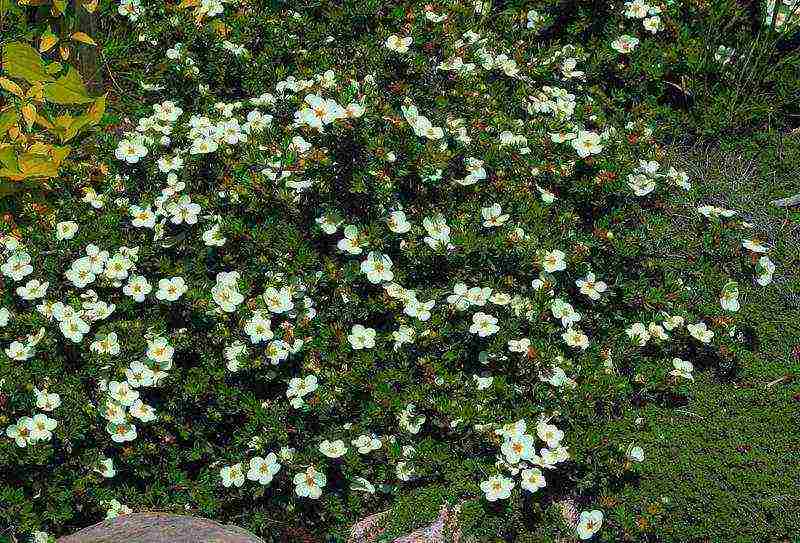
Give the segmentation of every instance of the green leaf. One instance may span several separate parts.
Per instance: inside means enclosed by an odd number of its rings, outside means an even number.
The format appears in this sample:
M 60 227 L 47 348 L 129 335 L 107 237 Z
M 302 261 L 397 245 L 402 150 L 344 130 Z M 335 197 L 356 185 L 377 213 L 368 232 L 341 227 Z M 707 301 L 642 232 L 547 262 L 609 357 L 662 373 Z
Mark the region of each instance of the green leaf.
M 0 114 L 0 138 L 6 133 L 8 129 L 16 123 L 18 119 L 18 112 L 14 109 L 8 109 Z
M 12 147 L 8 146 L 0 149 L 0 163 L 6 168 L 15 170 L 18 169 L 16 154 Z
M 30 83 L 45 81 L 53 81 L 53 77 L 46 72 L 41 55 L 33 47 L 21 42 L 11 42 L 3 45 L 2 57 L 3 71 L 12 77 L 24 79 Z
M 52 83 L 46 83 L 44 87 L 44 96 L 51 102 L 62 105 L 75 104 L 80 104 L 93 102 L 94 98 L 90 97 L 84 84 L 77 70 L 70 66 L 66 75 L 62 76 Z
M 51 62 L 51 63 L 47 65 L 45 69 L 47 73 L 52 75 L 59 72 L 63 67 L 61 63 L 57 62 Z

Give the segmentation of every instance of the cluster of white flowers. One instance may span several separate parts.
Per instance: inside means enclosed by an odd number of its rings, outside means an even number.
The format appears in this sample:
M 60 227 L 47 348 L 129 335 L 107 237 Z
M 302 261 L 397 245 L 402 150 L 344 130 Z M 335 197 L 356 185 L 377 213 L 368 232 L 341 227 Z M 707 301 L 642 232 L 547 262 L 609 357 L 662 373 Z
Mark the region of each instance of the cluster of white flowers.
M 652 129 L 631 123 L 619 132 L 598 115 L 584 115 L 592 100 L 579 94 L 586 53 L 567 45 L 549 57 L 524 63 L 511 53 L 494 51 L 489 40 L 471 30 L 460 35 L 447 59 L 431 58 L 431 73 L 454 80 L 484 75 L 520 86 L 519 112 L 494 124 L 426 104 L 423 116 L 408 93 L 401 104 L 372 104 L 370 90 L 377 86 L 375 75 L 341 82 L 334 71 L 288 75 L 267 92 L 246 99 L 215 103 L 203 111 L 184 111 L 176 100 L 158 102 L 121 137 L 114 154 L 121 170 L 153 166 L 153 189 L 124 192 L 125 176 L 106 194 L 87 188 L 82 201 L 90 214 L 119 218 L 126 237 L 142 245 L 113 247 L 77 242 L 91 229 L 68 216 L 48 233 L 67 267 L 50 278 L 16 236 L 3 236 L 2 274 L 13 284 L 14 304 L 31 306 L 63 335 L 47 339 L 82 348 L 105 365 L 98 411 L 114 444 L 137 440 L 137 425 L 157 421 L 156 408 L 145 402 L 148 388 L 161 386 L 171 370 L 181 330 L 146 330 L 147 351 L 138 360 L 118 360 L 134 341 L 121 328 L 113 331 L 115 311 L 159 310 L 183 318 L 188 307 L 217 327 L 208 344 L 218 346 L 219 362 L 231 373 L 260 366 L 265 378 L 279 384 L 279 397 L 256 401 L 266 410 L 278 403 L 297 418 L 343 394 L 343 387 L 319 358 L 323 341 L 338 352 L 331 362 L 344 374 L 352 360 L 370 360 L 386 346 L 397 359 L 411 352 L 433 386 L 460 384 L 467 393 L 490 399 L 504 377 L 492 363 L 536 360 L 532 381 L 554 397 L 577 386 L 583 368 L 575 362 L 595 354 L 605 334 L 626 337 L 638 347 L 671 339 L 683 326 L 694 339 L 708 345 L 716 335 L 702 320 L 689 325 L 679 309 L 603 331 L 592 318 L 620 290 L 618 278 L 584 257 L 591 251 L 572 229 L 562 237 L 548 237 L 528 229 L 527 217 L 540 215 L 545 225 L 566 199 L 567 188 L 552 179 L 603 160 L 630 134 L 649 137 Z M 325 272 L 306 275 L 271 271 L 302 257 L 288 248 L 261 254 L 262 244 L 231 224 L 227 213 L 251 187 L 233 189 L 222 179 L 205 179 L 214 189 L 202 192 L 193 165 L 238 160 L 252 173 L 257 190 L 270 191 L 293 213 L 300 210 L 324 182 L 313 166 L 328 152 L 323 143 L 331 132 L 384 121 L 430 153 L 458 152 L 419 171 L 421 183 L 476 205 L 453 212 L 388 195 L 370 219 L 326 205 L 303 214 L 307 230 L 336 237 L 315 239 L 327 253 L 317 265 L 334 269 L 332 287 L 319 301 L 357 305 L 361 296 L 383 300 L 384 314 L 326 315 L 333 323 L 325 336 L 306 326 L 316 317 L 314 281 Z M 401 437 L 354 424 L 353 434 L 316 436 L 296 464 L 288 448 L 266 453 L 258 436 L 252 440 L 260 455 L 230 459 L 218 472 L 222 487 L 242 487 L 247 479 L 268 486 L 285 465 L 297 496 L 318 500 L 328 484 L 325 463 L 356 455 L 388 456 L 391 443 L 403 452 L 391 459 L 398 481 L 415 479 L 415 449 L 397 439 L 413 440 L 427 426 L 442 425 L 423 399 L 404 397 L 390 409 Z M 517 486 L 532 494 L 547 486 L 544 474 L 571 458 L 552 417 L 539 419 L 529 434 L 525 419 L 496 428 L 496 418 L 474 428 L 494 429 L 502 439 L 495 474 L 479 484 L 488 501 L 508 499 Z M 491 261 L 465 267 L 435 287 L 414 278 L 464 255 L 465 239 L 487 239 L 510 254 L 530 250 L 519 276 L 500 277 Z M 441 376 L 417 353 L 435 342 L 445 322 L 476 348 L 478 368 Z M 635 197 L 648 196 L 662 183 L 689 191 L 689 175 L 648 158 L 620 174 Z M 51 439 L 58 422 L 38 412 L 7 427 L 6 435 L 21 447 Z M 510 174 L 495 166 L 498 154 L 521 165 L 528 189 L 536 188 L 525 210 L 499 188 Z M 405 168 L 406 148 L 377 152 L 367 174 L 388 185 Z M 12 362 L 28 362 L 49 330 L 43 327 L 29 336 L 21 334 L 3 350 Z M 775 267 L 760 239 L 748 238 L 741 243 L 754 257 L 757 283 L 770 284 Z M 416 54 L 415 37 L 399 31 L 381 40 L 393 62 L 404 62 Z M 661 30 L 660 8 L 634 0 L 626 2 L 625 16 L 642 20 L 646 32 Z M 165 54 L 174 66 L 188 75 L 201 74 L 187 47 L 177 42 Z M 174 254 L 206 255 L 219 266 L 199 274 L 189 266 L 163 264 Z M 739 283 L 726 280 L 718 298 L 723 311 L 739 311 Z M 584 540 L 601 529 L 602 512 L 582 512 L 577 531 Z M 223 14 L 222 0 L 200 0 L 194 8 L 198 19 Z M 35 389 L 37 409 L 49 413 L 60 406 L 59 395 Z M 260 271 L 250 274 L 249 264 L 227 258 L 248 242 Z M 674 357 L 670 376 L 693 381 L 692 362 Z M 706 204 L 696 210 L 709 220 L 734 218 L 734 212 Z M 121 0 L 119 12 L 134 21 L 143 13 L 139 0 Z M 540 86 L 529 74 L 535 65 L 549 69 L 555 84 Z M 623 34 L 611 46 L 626 55 L 635 49 L 639 39 Z M 112 458 L 104 458 L 94 469 L 108 479 L 116 474 Z M 375 484 L 353 475 L 351 488 L 374 494 Z M 431 262 L 421 271 L 404 257 L 415 250 Z M 244 47 L 224 39 L 221 47 L 237 56 L 248 55 Z M 530 9 L 525 27 L 538 29 L 545 17 Z M 425 20 L 438 24 L 449 18 L 426 7 Z M 130 511 L 118 502 L 110 502 L 109 516 Z M 603 366 L 613 373 L 611 354 L 600 349 Z M 17 316 L 0 308 L 0 328 Z M 627 458 L 641 462 L 644 452 L 633 446 Z M 544 146 L 561 158 L 538 156 Z M 488 12 L 488 4 L 478 1 L 475 11 Z M 463 420 L 455 419 L 448 429 L 456 431 Z M 472 99 L 492 98 L 476 90 Z M 524 389 L 512 382 L 509 391 Z
M 495 501 L 509 498 L 513 489 L 516 485 L 512 477 L 520 476 L 520 488 L 533 493 L 547 485 L 542 470 L 554 469 L 557 464 L 570 459 L 568 449 L 560 444 L 565 434 L 555 426 L 541 418 L 537 423 L 535 436 L 527 433 L 527 423 L 522 419 L 512 423 L 503 425 L 494 432 L 503 439 L 496 466 L 511 476 L 498 474 L 482 482 L 480 487 L 488 501 Z M 537 438 L 547 445 L 537 452 L 536 445 Z

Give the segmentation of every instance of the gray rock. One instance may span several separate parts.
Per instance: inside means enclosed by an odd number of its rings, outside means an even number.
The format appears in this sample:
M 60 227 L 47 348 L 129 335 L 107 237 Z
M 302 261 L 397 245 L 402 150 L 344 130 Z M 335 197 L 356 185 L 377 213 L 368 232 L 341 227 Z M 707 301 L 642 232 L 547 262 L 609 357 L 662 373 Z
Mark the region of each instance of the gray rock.
M 149 512 L 147 513 L 132 513 L 101 522 L 71 535 L 58 539 L 56 543 L 264 543 L 263 540 L 243 529 L 233 526 L 226 526 L 207 519 L 163 513 Z

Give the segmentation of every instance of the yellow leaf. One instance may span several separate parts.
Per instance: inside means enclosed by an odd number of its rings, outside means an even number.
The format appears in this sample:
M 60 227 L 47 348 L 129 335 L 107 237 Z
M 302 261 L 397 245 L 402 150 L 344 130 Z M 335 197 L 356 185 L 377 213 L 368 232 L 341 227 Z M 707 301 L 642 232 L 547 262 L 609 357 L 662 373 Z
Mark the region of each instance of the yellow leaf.
M 31 83 L 42 81 L 52 81 L 54 78 L 45 71 L 43 61 L 41 55 L 34 49 L 25 43 L 19 42 L 11 42 L 3 45 L 2 56 L 2 63 L 4 72 L 11 77 L 16 78 L 23 79 Z
M 86 2 L 86 1 L 82 4 L 85 10 L 90 13 L 94 13 L 98 5 L 98 0 L 93 0 Z
M 182 0 L 181 4 L 179 5 L 179 9 L 182 9 L 190 7 L 194 7 L 199 5 L 199 0 Z
M 19 138 L 24 138 L 24 137 L 20 131 L 19 127 L 15 124 L 8 128 L 8 137 L 13 141 L 17 140 Z
M 88 103 L 95 100 L 87 95 L 88 93 L 78 73 L 74 68 L 70 66 L 66 75 L 53 82 L 45 84 L 44 90 L 44 94 L 48 101 L 63 105 Z
M 24 93 L 22 89 L 18 84 L 11 80 L 4 77 L 0 77 L 0 87 L 13 94 L 21 98 L 24 98 Z
M 30 87 L 24 97 L 37 101 L 42 102 L 44 101 L 43 94 L 43 86 L 41 82 L 35 84 Z
M 44 33 L 40 41 L 39 51 L 43 53 L 51 49 L 59 40 L 57 36 L 48 30 L 46 33 Z
M 61 44 L 63 45 L 59 45 L 59 52 L 61 57 L 64 61 L 68 60 L 68 59 L 70 55 L 70 49 L 68 46 Z
M 42 116 L 37 114 L 36 121 L 36 123 L 45 128 L 52 130 L 55 128 L 53 124 L 47 119 Z
M 68 128 L 72 123 L 74 119 L 70 114 L 64 114 L 56 117 L 55 122 L 56 125 L 64 129 Z
M 67 4 L 66 0 L 53 0 L 53 6 L 51 10 L 55 18 L 59 16 L 66 11 Z
M 70 36 L 72 40 L 91 45 L 97 45 L 96 43 L 90 36 L 83 32 L 75 32 Z
M 21 107 L 21 112 L 29 130 L 31 129 L 36 119 L 37 115 L 36 107 L 32 103 L 27 103 Z
M 95 100 L 92 104 L 87 111 L 87 116 L 93 124 L 97 124 L 101 119 L 105 111 L 106 107 L 106 103 L 107 93 L 103 95 L 95 99 Z
M 27 153 L 31 154 L 40 155 L 49 155 L 53 146 L 40 141 L 36 141 L 27 149 Z

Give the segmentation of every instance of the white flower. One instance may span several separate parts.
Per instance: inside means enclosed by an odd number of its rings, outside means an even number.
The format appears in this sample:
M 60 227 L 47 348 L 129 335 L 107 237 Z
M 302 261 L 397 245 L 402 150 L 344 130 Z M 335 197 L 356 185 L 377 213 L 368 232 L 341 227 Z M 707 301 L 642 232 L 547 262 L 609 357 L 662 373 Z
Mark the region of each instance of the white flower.
M 50 543 L 53 539 L 47 532 L 43 531 L 34 531 L 30 539 L 31 543 Z
M 408 47 L 413 41 L 411 37 L 406 37 L 402 38 L 398 36 L 393 34 L 386 39 L 385 46 L 389 49 L 398 53 L 404 53 L 408 51 Z
M 151 406 L 143 402 L 137 398 L 129 408 L 129 412 L 131 416 L 140 420 L 143 422 L 149 422 L 156 419 L 155 409 Z
M 349 254 L 359 254 L 363 251 L 360 245 L 360 239 L 357 227 L 353 225 L 347 225 L 344 229 L 344 233 L 345 237 L 338 242 L 337 245 L 338 249 Z
M 359 436 L 351 442 L 357 449 L 360 454 L 367 454 L 370 452 L 381 448 L 382 444 L 381 440 L 376 437 L 377 436 L 364 434 Z
M 41 390 L 34 388 L 34 392 L 36 399 L 36 407 L 49 413 L 61 405 L 61 401 L 60 396 L 56 393 L 48 393 L 47 390 Z
M 588 336 L 580 329 L 575 327 L 570 327 L 567 331 L 562 334 L 562 338 L 569 347 L 576 347 L 585 350 L 589 344 Z
M 171 363 L 174 352 L 174 348 L 170 346 L 165 338 L 156 338 L 148 342 L 148 349 L 146 355 L 152 361 L 163 364 L 164 363 Z
M 523 489 L 533 493 L 537 491 L 537 490 L 546 486 L 546 482 L 541 470 L 537 468 L 532 468 L 530 469 L 526 469 L 521 472 L 521 480 L 520 485 Z
M 341 225 L 342 221 L 331 215 L 324 215 L 314 220 L 326 234 L 330 235 L 334 234 L 337 230 L 339 225 Z
M 353 482 L 350 487 L 351 490 L 360 491 L 365 492 L 369 494 L 374 494 L 376 490 L 374 485 L 366 479 L 362 477 L 355 477 Z
M 505 457 L 506 461 L 511 464 L 516 464 L 523 459 L 530 459 L 535 453 L 534 443 L 532 437 L 523 433 L 520 434 L 508 436 L 501 446 L 501 452 Z
M 584 540 L 593 537 L 601 528 L 603 521 L 603 513 L 597 509 L 592 511 L 581 511 L 576 531 L 579 538 Z
M 656 34 L 661 28 L 661 19 L 658 15 L 646 18 L 643 22 L 644 27 L 646 31 Z
M 424 240 L 433 250 L 448 246 L 450 241 L 450 228 L 445 222 L 444 216 L 439 215 L 432 218 L 427 217 L 423 219 L 423 225 L 429 235 L 424 238 Z
M 763 253 L 767 252 L 767 247 L 763 245 L 761 241 L 757 239 L 742 239 L 742 246 L 747 249 L 753 252 L 758 253 Z
M 393 211 L 387 220 L 388 227 L 392 232 L 401 234 L 408 232 L 411 228 L 411 223 L 407 221 L 406 214 L 402 211 Z
M 601 153 L 603 149 L 601 142 L 601 136 L 594 132 L 580 130 L 576 138 L 572 140 L 572 145 L 573 147 L 581 158 L 585 158 L 588 156 Z
M 148 206 L 144 208 L 137 206 L 131 206 L 128 211 L 132 217 L 131 223 L 134 227 L 149 228 L 154 228 L 156 223 L 156 216 L 151 207 Z
M 775 270 L 775 265 L 766 255 L 759 258 L 756 268 L 758 285 L 766 286 L 772 282 L 772 277 Z M 0 316 L 0 326 L 2 323 L 2 319 Z
M 244 484 L 245 478 L 241 462 L 236 464 L 222 467 L 220 471 L 220 475 L 222 484 L 225 488 L 232 486 L 240 487 Z
M 643 19 L 648 15 L 650 10 L 650 6 L 643 0 L 631 0 L 626 2 L 625 1 L 626 10 L 624 14 L 629 18 L 634 18 Z
M 515 484 L 511 479 L 501 476 L 494 476 L 480 483 L 480 488 L 485 494 L 486 499 L 491 502 L 501 499 L 506 499 L 510 497 L 512 488 L 514 488 Z
M 31 441 L 31 435 L 33 418 L 27 417 L 21 417 L 16 423 L 7 427 L 6 434 L 9 438 L 14 439 L 18 447 L 25 448 Z
M 491 387 L 494 378 L 491 376 L 482 377 L 478 375 L 472 375 L 476 385 L 477 390 L 484 390 Z
M 408 481 L 412 479 L 414 475 L 414 469 L 410 462 L 402 461 L 397 463 L 395 470 L 398 479 L 402 481 Z
M 90 350 L 99 354 L 106 355 L 117 355 L 120 351 L 120 347 L 117 335 L 114 331 L 104 336 L 98 336 L 96 340 L 90 345 Z
M 202 207 L 195 203 L 192 203 L 190 198 L 188 195 L 184 195 L 176 202 L 172 202 L 167 206 L 166 211 L 171 215 L 170 222 L 176 225 L 182 224 L 184 222 L 189 225 L 196 224 Z
M 157 299 L 172 302 L 177 300 L 189 289 L 182 277 L 173 277 L 169 279 L 167 278 L 159 280 L 158 286 L 158 290 L 155 295 Z
M 318 389 L 318 380 L 316 376 L 312 374 L 303 378 L 292 378 L 289 382 L 286 394 L 287 398 L 301 398 Z
M 736 312 L 741 308 L 738 300 L 739 296 L 739 292 L 737 283 L 733 281 L 729 281 L 723 288 L 720 298 L 720 302 L 722 309 L 733 312 Z
M 714 331 L 708 330 L 707 325 L 703 322 L 698 323 L 692 324 L 687 325 L 687 329 L 692 336 L 696 339 L 704 343 L 710 343 L 710 342 L 714 335 Z
M 556 271 L 563 271 L 567 267 L 564 259 L 566 255 L 562 250 L 552 250 L 545 254 L 542 259 L 542 265 L 545 271 L 549 273 L 552 273 Z
M 227 242 L 226 238 L 222 234 L 219 224 L 215 224 L 210 228 L 203 233 L 202 238 L 206 246 L 215 246 L 219 247 L 223 246 Z
M 638 38 L 628 35 L 623 35 L 611 42 L 611 47 L 615 50 L 621 53 L 626 54 L 632 52 L 636 47 L 639 43 Z
M 560 430 L 554 425 L 543 422 L 539 422 L 537 425 L 537 434 L 540 439 L 545 442 L 549 448 L 557 448 L 564 436 L 564 432 Z
M 244 331 L 250 338 L 251 343 L 255 344 L 272 339 L 274 335 L 270 327 L 271 325 L 270 319 L 266 318 L 261 312 L 256 311 L 251 319 L 245 324 Z
M 139 391 L 133 390 L 127 382 L 122 382 L 112 381 L 108 383 L 108 393 L 111 398 L 122 405 L 127 406 L 131 406 L 139 397 Z
M 155 373 L 140 361 L 133 361 L 125 372 L 127 382 L 133 388 L 153 386 L 154 382 Z
M 265 291 L 262 297 L 269 310 L 273 313 L 280 314 L 290 311 L 294 308 L 294 304 L 292 300 L 291 292 L 288 288 L 284 287 L 279 291 L 273 287 L 268 287 Z
M 376 284 L 385 281 L 391 281 L 395 275 L 391 272 L 392 262 L 389 256 L 380 254 L 375 252 L 370 252 L 367 258 L 361 264 L 361 272 L 367 275 L 368 280 L 372 283 Z
M 644 196 L 652 192 L 656 186 L 655 180 L 647 175 L 640 173 L 635 174 L 630 174 L 628 177 L 628 185 L 636 196 Z
M 0 271 L 6 276 L 11 278 L 15 281 L 20 281 L 26 276 L 33 272 L 33 268 L 30 264 L 31 260 L 31 256 L 24 252 L 14 252 L 0 268 Z
M 212 289 L 212 298 L 222 311 L 229 313 L 236 311 L 237 307 L 244 301 L 244 297 L 235 286 L 217 283 Z
M 597 300 L 601 298 L 601 293 L 607 291 L 607 285 L 602 281 L 597 281 L 594 273 L 589 272 L 584 279 L 580 279 L 576 280 L 576 284 L 580 289 L 581 293 L 586 295 L 593 300 Z
M 558 198 L 553 193 L 543 188 L 536 184 L 537 189 L 540 193 L 540 197 L 542 201 L 546 204 L 551 204 Z
M 82 319 L 79 317 L 76 316 L 72 317 L 65 317 L 59 324 L 59 328 L 64 336 L 75 343 L 80 343 L 82 340 L 84 335 L 88 333 L 90 329 L 88 324 Z
M 148 149 L 138 141 L 122 140 L 118 144 L 118 145 L 115 151 L 115 157 L 119 160 L 126 162 L 130 164 L 137 163 L 142 158 L 148 154 Z
M 435 300 L 430 300 L 426 302 L 420 302 L 415 296 L 406 301 L 404 308 L 404 313 L 410 317 L 414 317 L 424 322 L 430 319 L 431 315 L 431 310 L 435 305 Z
M 636 322 L 626 329 L 626 333 L 632 341 L 640 346 L 645 346 L 650 338 L 650 334 L 647 328 L 640 322 Z
M 508 340 L 508 348 L 510 352 L 523 353 L 527 353 L 530 347 L 531 343 L 528 338 L 523 338 L 519 340 Z
M 678 315 L 673 315 L 675 316 L 670 316 L 666 318 L 663 322 L 663 326 L 668 330 L 672 330 L 681 327 L 685 322 L 683 317 Z
M 409 403 L 404 410 L 398 416 L 398 420 L 401 427 L 410 433 L 417 434 L 426 420 L 425 415 L 417 414 L 415 404 Z
M 280 471 L 281 467 L 274 452 L 269 452 L 266 457 L 257 456 L 252 458 L 249 463 L 249 469 L 247 475 L 247 479 L 258 482 L 262 485 L 266 485 L 270 483 L 275 475 Z
M 6 308 L 4 307 L 0 307 L 0 328 L 7 326 L 11 315 L 10 311 Z
M 500 330 L 500 326 L 497 326 L 498 319 L 492 315 L 481 312 L 478 312 L 473 315 L 473 322 L 469 329 L 470 333 L 474 334 L 478 334 L 479 337 L 485 337 L 493 334 Z
M 246 356 L 248 352 L 247 348 L 243 342 L 236 340 L 229 346 L 224 349 L 223 355 L 227 362 L 226 366 L 228 370 L 233 372 L 238 371 L 239 367 L 240 359 Z
M 410 327 L 405 325 L 401 325 L 397 331 L 392 332 L 392 336 L 395 341 L 394 350 L 397 351 L 403 344 L 408 343 L 413 343 L 414 339 L 416 333 L 414 329 Z
M 367 348 L 371 348 L 375 347 L 375 343 L 376 331 L 371 328 L 365 328 L 362 324 L 357 324 L 352 326 L 351 333 L 347 336 L 352 348 L 357 350 Z
M 484 218 L 483 226 L 489 228 L 501 226 L 509 219 L 509 214 L 502 214 L 501 206 L 496 203 L 489 207 L 485 207 L 481 209 L 483 220 Z
M 627 457 L 631 460 L 637 462 L 644 462 L 644 451 L 642 447 L 638 446 L 631 446 L 627 453 Z
M 348 450 L 343 441 L 340 439 L 332 442 L 328 440 L 325 440 L 319 445 L 319 449 L 321 453 L 330 458 L 338 458 L 344 455 Z
M 40 298 L 44 296 L 50 283 L 40 283 L 40 281 L 34 279 L 29 281 L 23 286 L 17 287 L 16 292 L 22 299 L 28 301 Z
M 694 379 L 692 372 L 694 368 L 692 363 L 681 359 L 676 357 L 677 358 L 673 358 L 672 362 L 674 369 L 670 373 L 670 375 L 676 376 L 693 381 Z
M 305 471 L 295 475 L 293 481 L 295 485 L 295 493 L 301 497 L 307 497 L 313 499 L 318 499 L 322 493 L 322 488 L 326 486 L 327 480 L 325 474 L 319 471 L 313 466 L 309 466 Z
M 123 293 L 128 296 L 129 296 L 139 303 L 143 302 L 147 294 L 151 292 L 153 288 L 144 276 L 134 275 L 129 277 L 128 282 L 123 288 Z
M 30 425 L 30 442 L 43 441 L 49 441 L 52 436 L 52 431 L 57 427 L 57 421 L 48 417 L 47 415 L 39 413 L 32 417 Z
M 669 339 L 669 336 L 664 331 L 663 327 L 654 322 L 648 324 L 647 330 L 650 336 L 657 339 L 664 340 Z
M 457 310 L 462 311 L 470 307 L 471 303 L 469 298 L 467 296 L 469 288 L 463 283 L 456 283 L 453 288 L 453 294 L 447 297 L 447 303 L 454 306 Z
M 66 221 L 57 223 L 56 228 L 56 237 L 59 241 L 68 239 L 72 239 L 78 231 L 79 227 L 77 223 L 73 221 Z

